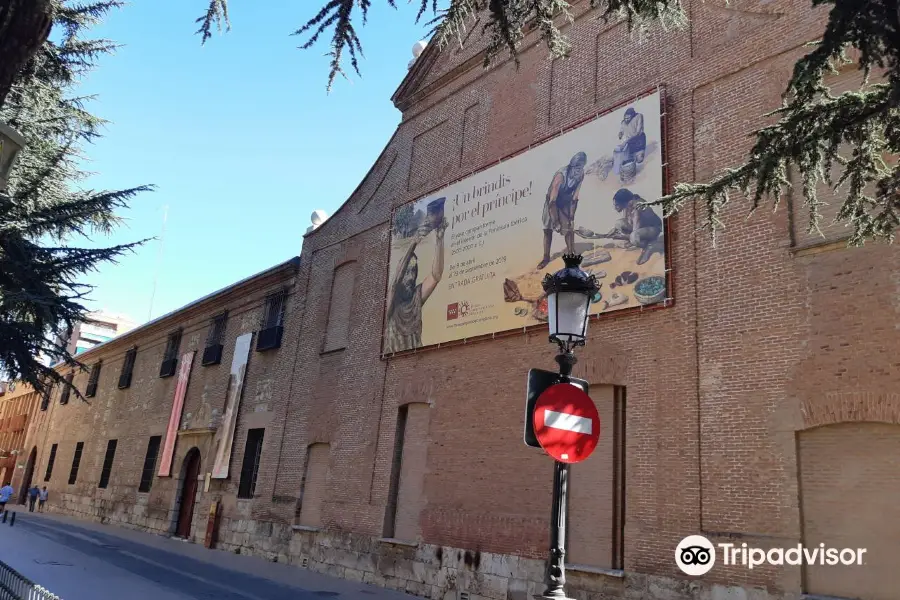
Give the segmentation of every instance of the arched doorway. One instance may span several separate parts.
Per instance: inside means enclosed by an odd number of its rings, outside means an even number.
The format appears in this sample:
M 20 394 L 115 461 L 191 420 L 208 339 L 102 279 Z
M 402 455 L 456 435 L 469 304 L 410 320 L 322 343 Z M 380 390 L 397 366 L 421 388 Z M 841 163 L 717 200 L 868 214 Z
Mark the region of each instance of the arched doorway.
M 25 470 L 21 488 L 19 492 L 19 504 L 25 504 L 26 502 L 28 490 L 32 485 L 33 475 L 36 459 L 37 450 L 34 446 L 29 455 Z
M 199 450 L 195 446 L 187 454 L 182 465 L 182 480 L 177 523 L 175 536 L 189 539 L 191 532 L 191 526 L 201 464 L 201 458 Z

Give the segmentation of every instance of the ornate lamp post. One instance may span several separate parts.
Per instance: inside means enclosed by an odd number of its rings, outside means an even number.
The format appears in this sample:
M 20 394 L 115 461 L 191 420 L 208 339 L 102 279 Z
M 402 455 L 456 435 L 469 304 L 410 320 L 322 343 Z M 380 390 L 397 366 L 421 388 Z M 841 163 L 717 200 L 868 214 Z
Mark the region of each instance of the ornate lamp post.
M 2 121 L 0 121 L 0 193 L 5 193 L 8 185 L 8 178 L 19 152 L 25 147 L 25 139 L 19 133 Z
M 558 345 L 559 353 L 556 358 L 562 383 L 567 381 L 577 360 L 574 353 L 574 348 L 585 344 L 591 299 L 599 288 L 594 275 L 589 275 L 580 268 L 582 259 L 581 255 L 567 254 L 563 256 L 565 267 L 552 275 L 547 274 L 542 284 L 548 298 L 549 339 Z M 546 589 L 541 597 L 550 600 L 567 600 L 565 589 L 565 547 L 568 464 L 555 461 L 552 514 L 551 519 L 549 558 L 545 575 Z

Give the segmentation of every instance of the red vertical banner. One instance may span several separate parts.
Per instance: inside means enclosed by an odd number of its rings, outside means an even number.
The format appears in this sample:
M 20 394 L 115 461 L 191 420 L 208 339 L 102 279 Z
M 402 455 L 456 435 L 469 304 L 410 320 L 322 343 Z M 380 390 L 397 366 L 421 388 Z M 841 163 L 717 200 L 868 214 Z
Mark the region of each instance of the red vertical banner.
M 165 442 L 158 472 L 158 477 L 167 477 L 171 475 L 171 467 L 177 433 L 181 418 L 191 369 L 194 352 L 192 351 L 182 355 L 171 413 L 167 429 Z

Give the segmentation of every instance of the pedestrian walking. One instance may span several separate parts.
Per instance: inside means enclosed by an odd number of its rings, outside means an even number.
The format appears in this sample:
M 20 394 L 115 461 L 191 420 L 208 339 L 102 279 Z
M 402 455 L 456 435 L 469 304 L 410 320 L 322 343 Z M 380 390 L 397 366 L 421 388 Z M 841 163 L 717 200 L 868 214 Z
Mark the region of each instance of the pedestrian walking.
M 0 513 L 6 510 L 6 505 L 14 494 L 14 490 L 10 483 L 6 482 L 0 490 Z
M 28 491 L 29 512 L 34 512 L 35 505 L 37 500 L 40 493 L 40 490 L 37 485 L 33 485 Z
M 39 493 L 39 497 L 38 512 L 43 512 L 44 506 L 48 498 L 48 492 L 46 486 L 44 486 Z

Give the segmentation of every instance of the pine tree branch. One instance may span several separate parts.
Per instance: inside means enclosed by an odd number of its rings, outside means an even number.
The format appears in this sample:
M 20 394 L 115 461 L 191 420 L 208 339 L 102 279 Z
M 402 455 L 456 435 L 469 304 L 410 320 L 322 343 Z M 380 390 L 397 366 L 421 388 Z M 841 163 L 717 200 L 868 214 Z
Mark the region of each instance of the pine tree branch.
M 721 213 L 736 192 L 750 198 L 750 213 L 757 209 L 765 198 L 773 198 L 776 207 L 782 191 L 793 187 L 788 177 L 788 166 L 794 166 L 799 171 L 804 199 L 810 212 L 808 233 L 820 233 L 821 203 L 818 198 L 817 187 L 820 182 L 831 183 L 829 173 L 834 163 L 844 168 L 841 177 L 831 185 L 836 190 L 847 188 L 837 219 L 850 221 L 854 229 L 850 239 L 850 245 L 861 245 L 867 239 L 892 241 L 897 227 L 897 209 L 896 188 L 892 186 L 900 176 L 887 168 L 883 157 L 900 149 L 900 136 L 891 142 L 881 133 L 896 125 L 900 112 L 893 101 L 893 87 L 887 84 L 877 84 L 864 91 L 844 93 L 836 97 L 826 93 L 811 103 L 795 100 L 771 114 L 781 116 L 778 122 L 755 132 L 756 141 L 745 164 L 716 176 L 709 183 L 675 185 L 675 192 L 645 205 L 661 205 L 665 215 L 675 214 L 688 200 L 699 200 L 704 207 L 705 217 L 701 227 L 710 231 L 715 243 L 717 231 L 722 228 Z M 865 192 L 873 185 L 878 187 L 874 197 Z M 850 159 L 843 157 L 849 149 Z
M 231 26 L 229 17 L 227 0 L 209 0 L 208 8 L 205 14 L 195 21 L 201 25 L 196 33 L 201 35 L 201 44 L 204 44 L 212 35 L 212 29 L 214 25 L 220 33 L 224 26 L 226 31 L 230 31 Z

